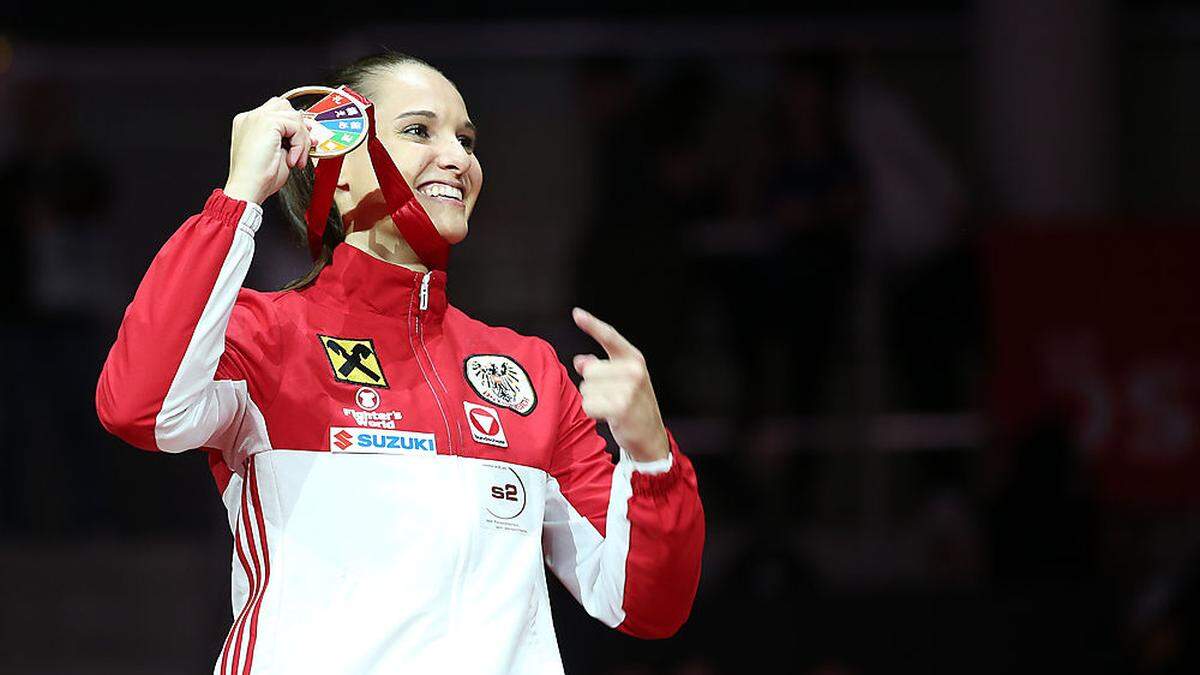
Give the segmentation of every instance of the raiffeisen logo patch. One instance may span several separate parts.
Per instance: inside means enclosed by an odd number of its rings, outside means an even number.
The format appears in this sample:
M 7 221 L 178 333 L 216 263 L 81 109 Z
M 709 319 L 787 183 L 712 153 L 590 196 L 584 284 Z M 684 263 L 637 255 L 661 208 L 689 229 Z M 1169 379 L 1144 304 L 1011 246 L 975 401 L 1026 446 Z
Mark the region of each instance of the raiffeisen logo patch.
M 409 431 L 377 429 L 358 427 L 330 427 L 330 452 L 386 454 L 416 454 L 431 455 L 436 454 L 435 434 Z

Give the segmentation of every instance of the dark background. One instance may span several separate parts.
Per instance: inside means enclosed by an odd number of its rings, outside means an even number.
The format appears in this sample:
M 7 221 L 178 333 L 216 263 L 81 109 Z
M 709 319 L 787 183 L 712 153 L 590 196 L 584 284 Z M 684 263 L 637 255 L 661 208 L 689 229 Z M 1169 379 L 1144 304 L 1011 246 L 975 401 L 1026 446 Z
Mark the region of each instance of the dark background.
M 568 674 L 1142 673 L 1196 673 L 1200 601 L 1200 190 L 1200 7 L 1187 3 L 980 0 L 976 2 L 812 3 L 785 15 L 748 4 L 684 13 L 640 5 L 448 3 L 380 9 L 364 5 L 327 20 L 292 7 L 261 18 L 198 7 L 172 19 L 124 11 L 87 16 L 31 5 L 0 10 L 0 149 L 4 386 L 0 425 L 0 673 L 207 673 L 230 622 L 228 522 L 202 455 L 162 456 L 131 449 L 99 428 L 93 401 L 96 379 L 125 307 L 156 249 L 226 178 L 230 118 L 381 45 L 426 58 L 458 84 L 479 131 L 486 187 L 450 269 L 450 300 L 475 318 L 549 339 L 563 356 L 596 349 L 569 319 L 576 303 L 611 322 L 645 352 L 665 418 L 697 469 L 709 529 L 700 589 L 689 623 L 670 641 L 639 642 L 601 626 L 552 583 L 555 623 Z M 247 286 L 275 289 L 307 269 L 270 199 Z

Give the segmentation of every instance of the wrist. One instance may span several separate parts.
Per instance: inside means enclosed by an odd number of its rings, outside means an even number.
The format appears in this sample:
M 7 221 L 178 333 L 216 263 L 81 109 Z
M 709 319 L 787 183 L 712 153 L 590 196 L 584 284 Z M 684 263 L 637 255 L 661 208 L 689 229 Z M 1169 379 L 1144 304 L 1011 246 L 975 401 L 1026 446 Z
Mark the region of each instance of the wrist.
M 631 465 L 634 473 L 646 475 L 659 475 L 669 473 L 674 462 L 672 454 L 667 454 L 665 458 L 649 461 L 643 461 L 635 460 L 625 449 L 621 450 L 622 460 Z
M 257 191 L 233 181 L 227 181 L 221 191 L 229 198 L 246 202 L 261 206 L 263 198 Z
M 649 445 L 645 447 L 627 448 L 626 450 L 630 458 L 635 461 L 641 463 L 646 463 L 660 461 L 666 459 L 670 454 L 670 445 L 666 433 L 664 429 L 655 443 Z

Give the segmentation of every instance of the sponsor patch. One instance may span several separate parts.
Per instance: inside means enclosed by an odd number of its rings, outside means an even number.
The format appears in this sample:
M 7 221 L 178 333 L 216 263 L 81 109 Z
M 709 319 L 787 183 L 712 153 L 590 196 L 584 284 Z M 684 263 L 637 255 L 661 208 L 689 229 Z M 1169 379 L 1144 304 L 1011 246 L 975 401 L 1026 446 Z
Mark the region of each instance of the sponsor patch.
M 483 506 L 481 516 L 482 524 L 491 529 L 525 534 L 529 532 L 526 520 L 521 517 L 527 510 L 527 497 L 525 483 L 520 473 L 514 467 L 497 464 L 484 464 L 479 487 L 485 492 L 482 496 Z
M 404 415 L 399 411 L 362 411 L 351 408 L 343 408 L 342 413 L 348 417 L 352 418 L 355 424 L 360 427 L 366 427 L 384 429 L 396 429 L 396 422 L 402 420 Z
M 498 412 L 494 408 L 463 401 L 465 413 L 473 439 L 478 442 L 499 447 L 508 447 L 506 436 L 500 421 Z
M 356 403 L 362 409 L 368 411 L 374 411 L 380 406 L 380 396 L 375 390 L 368 387 L 360 387 L 356 393 Z
M 379 429 L 356 427 L 330 427 L 330 442 L 329 447 L 331 452 L 387 454 L 415 454 L 432 455 L 436 454 L 435 434 L 409 431 Z
M 508 356 L 491 354 L 479 354 L 468 357 L 464 362 L 464 375 L 476 393 L 485 400 L 500 407 L 509 409 L 523 416 L 529 415 L 536 407 L 537 397 L 528 374 L 520 364 Z
M 356 339 L 327 336 L 318 334 L 318 338 L 324 349 L 337 381 L 373 387 L 389 388 L 378 357 L 372 338 Z

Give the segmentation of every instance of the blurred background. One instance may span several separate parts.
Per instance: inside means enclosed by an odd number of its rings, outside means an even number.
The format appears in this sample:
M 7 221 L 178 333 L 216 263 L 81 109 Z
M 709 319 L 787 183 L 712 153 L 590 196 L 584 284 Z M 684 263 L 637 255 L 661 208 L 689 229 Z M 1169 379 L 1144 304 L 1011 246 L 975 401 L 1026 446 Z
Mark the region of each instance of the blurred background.
M 611 322 L 645 352 L 665 419 L 696 468 L 709 526 L 702 580 L 690 622 L 670 641 L 634 641 L 594 621 L 554 582 L 551 589 L 558 638 L 568 674 L 615 675 L 780 672 L 826 675 L 890 673 L 1200 673 L 1200 190 L 1200 4 L 1104 0 L 980 1 L 811 3 L 784 15 L 738 2 L 737 8 L 679 13 L 641 5 L 523 4 L 504 9 L 480 2 L 369 10 L 327 21 L 298 14 L 260 20 L 219 14 L 167 21 L 141 15 L 70 16 L 26 3 L 0 10 L 0 218 L 6 250 L 0 270 L 6 379 L 0 406 L 0 673 L 202 673 L 210 670 L 230 621 L 230 538 L 223 506 L 201 453 L 165 457 L 136 450 L 105 434 L 95 417 L 93 389 L 126 305 L 158 246 L 225 181 L 232 116 L 382 45 L 430 60 L 459 85 L 479 132 L 486 187 L 450 269 L 450 301 L 474 317 L 548 339 L 563 358 L 595 348 L 569 319 L 575 303 Z M 274 290 L 309 267 L 271 199 L 247 286 Z

